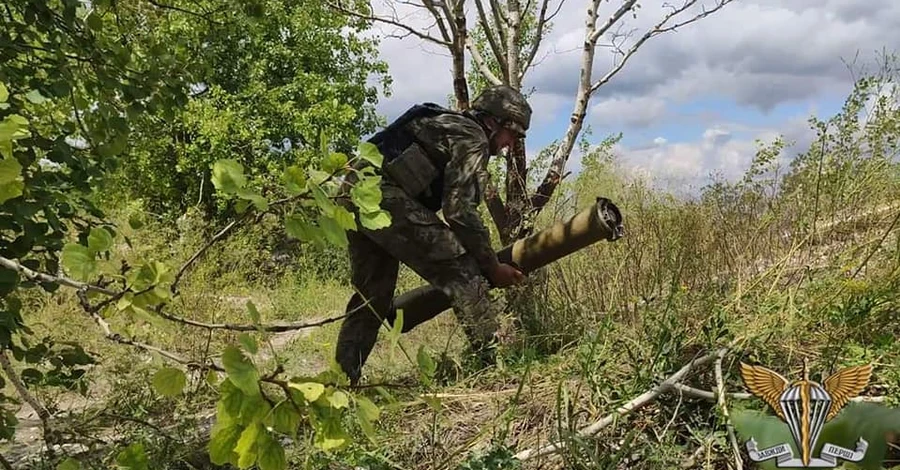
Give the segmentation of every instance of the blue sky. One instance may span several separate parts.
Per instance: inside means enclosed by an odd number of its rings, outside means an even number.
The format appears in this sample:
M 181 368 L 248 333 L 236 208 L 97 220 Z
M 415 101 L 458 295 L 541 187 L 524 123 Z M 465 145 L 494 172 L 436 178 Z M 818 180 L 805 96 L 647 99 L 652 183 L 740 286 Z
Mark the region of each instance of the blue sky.
M 720 11 L 678 31 L 651 38 L 615 77 L 592 94 L 585 119 L 594 132 L 589 140 L 597 142 L 607 135 L 622 132 L 623 139 L 615 151 L 625 166 L 679 188 L 704 185 L 710 172 L 718 172 L 729 178 L 740 177 L 755 153 L 755 139 L 770 140 L 779 134 L 798 144 L 786 153 L 786 159 L 807 146 L 812 134 L 807 123 L 810 114 L 825 118 L 839 111 L 853 84 L 846 62 L 856 61 L 872 69 L 881 49 L 899 44 L 900 2 L 893 0 L 790 0 L 735 0 Z M 524 89 L 536 88 L 531 100 L 535 115 L 527 147 L 531 153 L 564 134 L 573 105 L 581 62 L 585 0 L 565 0 L 550 36 L 542 42 L 537 65 L 526 74 Z M 450 56 L 439 47 L 410 36 L 402 39 L 383 38 L 380 56 L 388 62 L 394 81 L 392 98 L 382 98 L 378 110 L 390 120 L 415 101 L 443 101 L 452 90 Z M 628 16 L 622 30 L 635 29 L 638 35 L 661 18 L 663 1 L 644 2 L 636 20 Z M 395 13 L 425 30 L 431 21 L 419 9 L 394 2 Z M 598 48 L 592 73 L 595 79 L 608 72 L 612 60 L 608 49 Z M 600 19 L 605 19 L 622 1 L 601 2 Z M 376 12 L 387 16 L 393 11 L 374 0 Z M 477 20 L 473 1 L 467 13 L 471 25 Z M 573 154 L 567 167 L 578 171 L 578 155 Z M 379 33 L 397 32 L 395 27 L 381 26 Z M 550 9 L 555 9 L 561 0 L 550 0 Z

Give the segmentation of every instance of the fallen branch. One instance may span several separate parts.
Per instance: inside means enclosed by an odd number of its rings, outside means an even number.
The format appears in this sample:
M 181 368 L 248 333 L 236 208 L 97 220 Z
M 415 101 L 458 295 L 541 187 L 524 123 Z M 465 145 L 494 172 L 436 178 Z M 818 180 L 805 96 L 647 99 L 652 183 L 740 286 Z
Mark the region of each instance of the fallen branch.
M 709 354 L 700 358 L 693 360 L 663 382 L 641 395 L 635 398 L 600 420 L 578 431 L 578 437 L 591 437 L 609 425 L 617 418 L 640 408 L 653 401 L 663 393 L 673 389 L 674 385 L 683 379 L 692 368 L 710 362 L 727 350 L 723 349 L 715 353 Z M 562 444 L 558 442 L 535 449 L 528 449 L 516 454 L 515 458 L 522 461 L 558 452 L 561 448 Z
M 729 412 L 725 400 L 725 389 L 722 368 L 722 363 L 725 350 L 721 350 L 715 362 L 715 374 L 717 386 L 717 397 L 718 405 L 721 409 L 726 422 L 726 428 L 729 439 L 732 446 L 736 468 L 738 470 L 743 470 L 743 463 L 741 455 L 740 446 L 737 440 L 733 426 L 730 421 Z

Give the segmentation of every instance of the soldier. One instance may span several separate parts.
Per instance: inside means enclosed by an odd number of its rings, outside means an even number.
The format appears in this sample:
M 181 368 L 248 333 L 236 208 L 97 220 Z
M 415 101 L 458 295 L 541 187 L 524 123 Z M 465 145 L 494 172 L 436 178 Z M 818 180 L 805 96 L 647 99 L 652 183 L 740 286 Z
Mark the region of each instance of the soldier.
M 381 170 L 382 209 L 390 213 L 392 221 L 389 227 L 371 231 L 361 226 L 357 231 L 348 231 L 352 283 L 357 292 L 350 298 L 337 343 L 336 359 L 353 384 L 358 384 L 362 368 L 375 343 L 382 319 L 393 321 L 392 300 L 401 261 L 433 286 L 445 293 L 469 340 L 471 351 L 484 360 L 493 361 L 494 334 L 498 328 L 497 309 L 488 296 L 489 287 L 507 287 L 521 282 L 526 277 L 511 265 L 499 263 L 477 209 L 486 188 L 488 159 L 524 136 L 530 124 L 532 110 L 523 95 L 509 86 L 495 86 L 486 89 L 473 101 L 470 110 L 456 112 L 431 103 L 415 105 L 368 141 L 377 145 L 384 158 Z M 347 197 L 341 201 L 352 212 L 356 209 Z M 436 215 L 441 210 L 446 224 Z M 352 184 L 356 179 L 350 176 L 346 184 Z

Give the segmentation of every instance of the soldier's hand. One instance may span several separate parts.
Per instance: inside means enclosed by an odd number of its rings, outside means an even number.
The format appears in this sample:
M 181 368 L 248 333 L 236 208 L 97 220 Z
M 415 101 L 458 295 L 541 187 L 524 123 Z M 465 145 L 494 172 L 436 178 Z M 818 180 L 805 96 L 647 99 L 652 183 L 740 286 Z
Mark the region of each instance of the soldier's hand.
M 497 287 L 502 288 L 517 284 L 525 280 L 525 275 L 519 270 L 508 264 L 500 263 L 492 273 L 490 273 L 490 279 L 492 284 Z

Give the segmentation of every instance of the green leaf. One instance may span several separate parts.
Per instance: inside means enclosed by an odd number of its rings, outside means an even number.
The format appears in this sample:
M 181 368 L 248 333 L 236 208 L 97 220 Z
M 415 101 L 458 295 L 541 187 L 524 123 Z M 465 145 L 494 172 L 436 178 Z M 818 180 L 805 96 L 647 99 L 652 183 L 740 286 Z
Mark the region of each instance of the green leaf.
M 388 227 L 391 225 L 392 220 L 389 212 L 382 210 L 370 213 L 360 213 L 359 216 L 361 225 L 370 230 L 377 230 Z
M 113 236 L 108 230 L 103 227 L 95 227 L 91 229 L 88 238 L 88 248 L 95 253 L 103 252 L 109 250 L 113 244 Z
M 40 91 L 36 90 L 32 90 L 25 95 L 25 98 L 30 102 L 34 104 L 40 104 L 48 100 L 41 95 Z
M 258 193 L 252 190 L 246 188 L 242 188 L 237 190 L 237 195 L 243 199 L 250 201 L 259 211 L 263 211 L 267 210 L 268 206 L 268 201 Z
M 347 395 L 343 392 L 339 390 L 335 390 L 328 398 L 328 400 L 332 407 L 336 409 L 346 408 L 349 407 L 349 399 Z
M 423 380 L 426 384 L 430 384 L 433 380 L 436 369 L 436 363 L 426 351 L 424 345 L 420 345 L 417 354 L 417 362 L 419 371 Z
M 314 200 L 325 216 L 332 217 L 335 211 L 337 206 L 327 195 L 324 191 L 321 186 L 310 181 L 308 185 L 313 195 Z
M 333 217 L 337 223 L 342 229 L 347 230 L 357 230 L 357 226 L 356 222 L 352 213 L 342 206 L 337 205 L 336 209 Z
M 360 395 L 355 397 L 355 400 L 358 408 L 358 412 L 366 421 L 373 422 L 379 418 L 380 414 L 380 409 L 371 400 L 364 396 Z
M 358 146 L 358 152 L 360 157 L 368 161 L 378 168 L 382 167 L 383 159 L 383 155 L 379 151 L 376 145 L 369 142 L 362 141 Z
M 11 158 L 0 160 L 0 184 L 7 184 L 16 181 L 21 178 L 22 167 L 17 160 Z
M 119 468 L 134 470 L 149 470 L 149 462 L 142 443 L 138 442 L 131 444 L 117 455 L 116 462 Z
M 222 356 L 222 363 L 230 380 L 244 393 L 251 396 L 260 394 L 258 379 L 259 380 L 258 371 L 252 362 L 246 357 L 242 351 L 233 345 L 229 345 L 224 350 Z
M 162 395 L 172 397 L 179 395 L 182 391 L 186 384 L 186 376 L 183 371 L 177 368 L 166 367 L 159 370 L 154 374 L 153 381 L 154 388 Z
M 824 426 L 816 447 L 815 452 L 820 452 L 826 442 L 850 449 L 854 449 L 860 436 L 868 442 L 868 446 L 866 454 L 862 461 L 857 464 L 864 470 L 880 470 L 888 451 L 887 435 L 900 435 L 900 409 L 891 408 L 875 403 L 861 403 L 851 402 L 831 421 Z
M 320 226 L 324 234 L 327 241 L 341 248 L 348 246 L 348 240 L 346 235 L 346 231 L 342 228 L 336 220 L 323 214 L 320 214 L 318 220 Z
M 238 456 L 234 449 L 242 433 L 243 428 L 235 421 L 219 419 L 212 428 L 208 448 L 210 459 L 213 464 L 221 466 L 236 460 Z
M 16 198 L 20 196 L 24 193 L 24 182 L 20 181 L 16 181 L 8 183 L 3 183 L 0 187 L 0 204 L 12 199 Z
M 56 470 L 79 470 L 82 468 L 80 462 L 72 457 L 68 457 L 57 465 Z
M 110 142 L 99 145 L 97 151 L 102 157 L 113 157 L 122 153 L 126 149 L 128 142 L 128 136 L 125 132 L 116 134 L 114 138 Z
M 287 234 L 292 237 L 307 243 L 324 243 L 324 234 L 320 228 L 309 223 L 302 214 L 291 214 L 285 217 L 285 229 Z
M 323 170 L 328 173 L 333 173 L 347 165 L 348 159 L 347 155 L 339 152 L 332 152 L 327 154 L 323 157 L 321 165 Z
M 245 395 L 242 392 L 234 383 L 231 379 L 226 377 L 222 382 L 219 388 L 220 397 L 217 403 L 217 414 L 219 419 L 226 419 L 238 422 L 245 401 L 253 399 Z
M 361 428 L 368 438 L 373 442 L 375 442 L 376 433 L 373 424 L 378 418 L 380 414 L 379 408 L 367 398 L 363 396 L 359 396 L 355 398 L 357 405 L 357 418 Z
M 315 185 L 319 185 L 323 183 L 331 177 L 329 173 L 316 169 L 310 169 L 308 173 L 309 177 L 307 183 L 308 187 L 310 184 Z
M 289 387 L 300 391 L 308 402 L 314 402 L 320 397 L 325 390 L 325 386 L 323 384 L 315 382 L 310 382 L 298 383 L 290 382 Z
M 251 300 L 247 299 L 246 305 L 252 324 L 256 325 L 260 324 L 260 314 L 255 304 Z
M 274 421 L 273 428 L 277 431 L 290 436 L 295 436 L 299 425 L 302 418 L 293 405 L 288 399 L 277 404 L 273 410 L 273 419 Z
M 425 403 L 429 405 L 430 408 L 436 412 L 440 412 L 441 408 L 441 398 L 431 395 L 423 395 L 421 398 Z
M 28 129 L 29 120 L 15 113 L 4 118 L 0 123 L 0 143 L 4 144 L 0 149 L 3 156 L 7 158 L 12 158 L 12 147 L 11 142 L 20 139 L 28 137 L 31 135 Z
M 129 216 L 128 221 L 129 226 L 133 229 L 136 230 L 140 229 L 144 225 L 141 218 L 141 214 L 137 213 L 134 213 Z
M 258 352 L 258 348 L 257 343 L 253 337 L 246 332 L 243 332 L 239 335 L 238 340 L 250 354 L 255 354 Z
M 351 200 L 360 210 L 360 212 L 365 213 L 377 212 L 381 210 L 380 204 L 382 197 L 382 193 L 380 187 L 380 177 L 371 177 L 362 180 L 353 186 L 350 191 Z
M 87 281 L 92 277 L 96 269 L 96 262 L 93 254 L 88 247 L 75 243 L 70 242 L 65 245 L 62 251 L 61 261 L 63 265 L 71 274 L 76 280 Z
M 9 94 L 8 90 L 5 84 L 1 82 L 0 83 L 0 103 L 6 102 L 8 98 Z
M 258 438 L 261 432 L 261 425 L 257 422 L 244 429 L 239 438 L 236 446 L 234 450 L 239 456 L 238 463 L 238 467 L 242 469 L 248 469 L 256 463 L 258 454 L 258 445 L 257 447 Z
M 102 19 L 97 13 L 96 11 L 90 13 L 86 19 L 87 24 L 90 29 L 98 33 L 102 28 L 103 24 Z
M 240 163 L 233 159 L 222 159 L 215 162 L 212 166 L 212 181 L 216 189 L 230 195 L 235 194 L 246 185 L 247 181 L 245 176 L 243 167 Z
M 282 178 L 287 192 L 292 195 L 299 195 L 306 191 L 306 174 L 299 166 L 289 166 L 285 171 Z
M 267 431 L 263 431 L 258 438 L 258 456 L 259 454 L 258 464 L 259 470 L 285 470 L 287 467 L 287 463 L 284 449 L 280 443 Z

